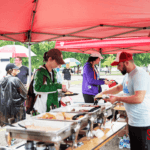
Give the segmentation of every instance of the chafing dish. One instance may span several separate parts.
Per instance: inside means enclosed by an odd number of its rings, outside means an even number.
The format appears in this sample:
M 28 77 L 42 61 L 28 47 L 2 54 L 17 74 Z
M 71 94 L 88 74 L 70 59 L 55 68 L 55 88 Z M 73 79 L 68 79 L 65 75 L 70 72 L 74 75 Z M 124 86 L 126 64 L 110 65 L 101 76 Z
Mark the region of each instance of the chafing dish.
M 100 106 L 104 109 L 102 109 L 101 119 L 100 116 L 97 120 L 97 123 L 101 123 L 99 124 L 101 128 L 102 123 L 103 124 L 105 124 L 106 120 L 106 118 L 111 117 L 113 114 L 113 109 L 115 106 L 115 104 L 111 104 L 110 102 L 103 103 L 105 102 L 103 100 L 99 100 L 101 101 L 98 101 L 97 105 L 95 105 L 92 103 L 74 103 L 71 105 L 69 106 L 78 107 L 95 107 Z
M 15 122 L 15 127 L 12 127 L 6 126 L 6 134 L 7 136 L 9 132 L 9 136 L 10 135 L 12 139 L 13 138 L 23 139 L 31 141 L 36 141 L 48 143 L 54 143 L 55 149 L 58 150 L 59 150 L 60 145 L 61 141 L 65 139 L 76 132 L 75 130 L 78 130 L 78 125 L 74 122 L 55 121 L 51 121 L 41 120 L 31 119 L 33 120 L 24 120 L 17 123 L 21 124 L 23 126 L 29 125 L 33 125 L 43 127 L 59 128 L 55 131 L 42 131 L 38 129 L 28 129 L 22 128 L 16 123 Z
M 95 105 L 92 103 L 74 103 L 71 105 L 69 106 L 76 107 L 95 107 L 99 106 L 103 107 L 102 111 L 103 109 L 103 113 L 105 113 L 106 117 L 110 117 L 108 116 L 112 115 L 112 109 L 116 106 L 114 105 L 113 105 L 109 102 L 103 103 L 105 102 L 99 102 L 97 103 L 99 104 Z
M 82 118 L 81 118 L 77 120 L 65 120 L 51 119 L 44 119 L 40 118 L 46 113 L 43 113 L 34 117 L 31 118 L 35 119 L 44 120 L 51 121 L 55 121 L 56 123 L 60 121 L 67 122 L 74 122 L 73 126 L 76 127 L 76 131 L 75 129 L 74 132 L 75 137 L 73 146 L 76 147 L 77 147 L 77 140 L 79 132 L 79 130 L 83 129 L 84 128 L 88 125 L 88 119 L 89 121 L 88 116 L 86 113 Z M 48 113 L 55 115 L 56 117 L 57 112 L 52 112 L 52 111 Z M 71 113 L 73 116 L 80 114 L 78 113 Z M 82 112 L 81 116 L 83 114 Z
M 76 112 L 77 113 L 81 113 L 81 110 L 85 110 L 87 111 L 83 113 L 89 114 L 88 115 L 89 123 L 88 127 L 89 125 L 88 132 L 86 133 L 87 135 L 87 137 L 93 137 L 92 131 L 93 131 L 94 122 L 103 118 L 103 115 L 104 107 L 98 107 L 94 110 L 91 112 L 87 112 L 94 108 L 90 107 L 81 107 L 70 105 L 69 106 L 57 108 L 58 109 L 54 109 L 50 112 L 63 112 L 72 113 Z M 82 132 L 84 131 L 79 131 Z M 73 110 L 75 111 L 72 111 Z

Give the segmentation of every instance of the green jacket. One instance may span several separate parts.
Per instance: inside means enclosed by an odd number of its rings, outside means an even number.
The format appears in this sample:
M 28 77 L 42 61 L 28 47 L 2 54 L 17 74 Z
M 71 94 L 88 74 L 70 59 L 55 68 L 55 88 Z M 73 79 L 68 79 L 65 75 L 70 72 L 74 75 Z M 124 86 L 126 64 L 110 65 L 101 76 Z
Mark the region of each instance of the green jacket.
M 53 104 L 57 106 L 58 107 L 59 107 L 58 98 L 58 93 L 57 89 L 62 89 L 62 84 L 57 83 L 56 74 L 58 73 L 54 70 L 53 69 L 54 73 L 54 84 L 52 81 L 50 77 L 48 72 L 44 66 L 43 66 L 39 68 L 36 73 L 34 77 L 34 90 L 37 92 L 53 92 L 55 93 L 50 93 L 48 94 L 47 105 L 47 112 L 51 111 L 50 110 L 50 106 Z M 47 83 L 45 84 L 43 84 L 43 76 L 46 76 L 47 79 L 46 80 Z

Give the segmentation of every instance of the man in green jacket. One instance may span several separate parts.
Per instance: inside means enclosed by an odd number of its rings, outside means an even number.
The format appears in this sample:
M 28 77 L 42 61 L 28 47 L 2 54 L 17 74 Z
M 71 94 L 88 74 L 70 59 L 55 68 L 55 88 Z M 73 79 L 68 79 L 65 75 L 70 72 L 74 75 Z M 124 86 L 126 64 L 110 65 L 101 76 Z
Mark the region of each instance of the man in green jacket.
M 39 95 L 34 105 L 34 109 L 38 111 L 40 113 L 49 112 L 50 110 L 50 106 L 54 106 L 59 107 L 58 96 L 58 89 L 62 89 L 62 91 L 66 92 L 66 87 L 61 84 L 57 83 L 56 74 L 57 74 L 55 70 L 52 69 L 56 68 L 59 65 L 65 64 L 65 62 L 63 60 L 62 52 L 57 49 L 52 49 L 47 52 L 45 52 L 43 58 L 45 59 L 42 61 L 47 62 L 37 70 L 35 75 L 34 78 L 34 91 L 36 95 Z M 46 79 L 46 81 L 42 81 L 44 80 L 45 77 Z

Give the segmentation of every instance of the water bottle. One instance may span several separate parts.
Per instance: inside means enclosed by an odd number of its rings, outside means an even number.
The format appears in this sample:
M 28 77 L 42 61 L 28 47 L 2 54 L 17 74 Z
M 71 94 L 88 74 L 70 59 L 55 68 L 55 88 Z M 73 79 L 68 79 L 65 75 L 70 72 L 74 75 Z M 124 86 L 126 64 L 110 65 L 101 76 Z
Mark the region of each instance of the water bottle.
M 123 142 L 124 144 L 123 140 L 123 136 L 120 140 L 119 145 L 119 149 L 123 149 Z
M 127 140 L 126 135 L 124 135 L 123 138 L 123 147 L 126 148 Z
M 126 148 L 130 149 L 130 142 L 129 135 L 126 139 L 126 144 L 127 142 L 126 147 Z

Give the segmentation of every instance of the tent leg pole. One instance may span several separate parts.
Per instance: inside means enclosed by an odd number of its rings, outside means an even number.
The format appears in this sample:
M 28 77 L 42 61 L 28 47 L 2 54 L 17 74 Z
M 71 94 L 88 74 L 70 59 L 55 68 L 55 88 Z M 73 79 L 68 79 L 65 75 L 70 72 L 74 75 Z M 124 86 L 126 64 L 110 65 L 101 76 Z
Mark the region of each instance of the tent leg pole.
M 100 72 L 101 64 L 101 60 L 99 63 L 99 78 L 100 76 Z
M 31 47 L 29 42 L 28 46 L 29 52 L 29 84 L 31 81 Z

